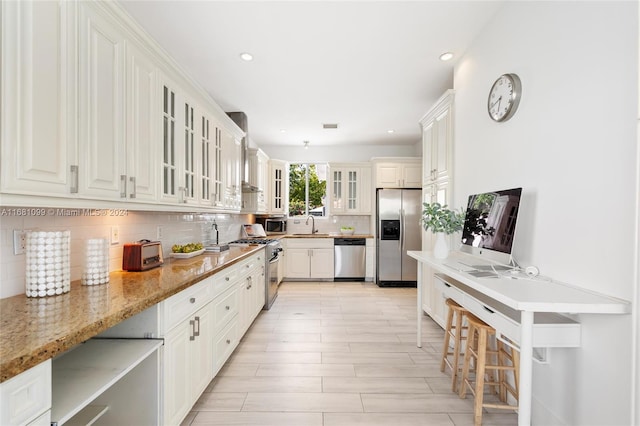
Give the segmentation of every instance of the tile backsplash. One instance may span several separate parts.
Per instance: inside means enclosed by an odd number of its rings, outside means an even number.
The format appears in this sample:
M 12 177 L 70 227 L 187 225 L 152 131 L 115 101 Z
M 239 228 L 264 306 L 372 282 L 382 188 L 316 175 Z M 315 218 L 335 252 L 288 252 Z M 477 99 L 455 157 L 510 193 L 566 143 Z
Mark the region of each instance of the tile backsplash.
M 119 243 L 110 245 L 109 252 L 110 271 L 122 270 L 122 248 L 124 243 L 145 239 L 162 241 L 163 256 L 168 257 L 173 244 L 184 244 L 190 242 L 202 242 L 206 245 L 215 242 L 215 234 L 213 223 L 218 223 L 219 242 L 228 242 L 241 237 L 241 224 L 254 222 L 253 215 L 231 214 L 145 212 L 124 210 L 121 216 L 110 216 L 92 215 L 89 211 L 80 209 L 47 209 L 47 214 L 43 216 L 17 216 L 12 214 L 17 208 L 10 208 L 0 219 L 0 299 L 25 293 L 25 254 L 14 255 L 13 242 L 13 230 L 71 230 L 71 254 L 70 271 L 72 280 L 77 280 L 81 278 L 82 254 L 86 240 L 92 238 L 110 238 L 112 227 L 117 227 Z

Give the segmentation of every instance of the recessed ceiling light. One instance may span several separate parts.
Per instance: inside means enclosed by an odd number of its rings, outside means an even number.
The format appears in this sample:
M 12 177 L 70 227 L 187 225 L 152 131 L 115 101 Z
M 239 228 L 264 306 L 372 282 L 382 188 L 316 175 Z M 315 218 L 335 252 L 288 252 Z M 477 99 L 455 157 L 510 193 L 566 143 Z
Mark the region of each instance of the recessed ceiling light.
M 453 58 L 454 54 L 450 52 L 446 52 L 442 54 L 441 54 L 439 58 L 442 61 L 447 61 Z
M 240 54 L 240 58 L 244 60 L 245 61 L 251 61 L 253 60 L 253 56 L 249 53 L 245 52 Z
M 388 132 L 387 133 L 391 134 L 395 132 L 395 131 L 394 129 L 390 129 L 386 131 Z
M 286 133 L 286 129 L 280 129 L 280 133 Z

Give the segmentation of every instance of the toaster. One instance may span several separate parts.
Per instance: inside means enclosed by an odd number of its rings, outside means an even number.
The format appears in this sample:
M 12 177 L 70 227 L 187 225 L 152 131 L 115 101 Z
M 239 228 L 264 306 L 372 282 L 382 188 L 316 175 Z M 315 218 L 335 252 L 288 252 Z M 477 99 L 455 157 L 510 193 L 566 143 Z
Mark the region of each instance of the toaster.
M 163 260 L 161 244 L 159 241 L 141 240 L 140 241 L 124 244 L 123 253 L 123 262 L 122 269 L 126 271 L 144 271 L 159 266 L 163 264 Z

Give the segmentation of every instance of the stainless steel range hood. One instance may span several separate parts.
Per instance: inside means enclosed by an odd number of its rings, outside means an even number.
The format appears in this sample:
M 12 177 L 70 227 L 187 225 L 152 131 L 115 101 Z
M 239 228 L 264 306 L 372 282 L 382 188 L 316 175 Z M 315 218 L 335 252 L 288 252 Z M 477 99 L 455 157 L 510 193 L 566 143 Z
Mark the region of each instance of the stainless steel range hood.
M 250 193 L 261 192 L 262 189 L 250 184 L 248 180 L 249 174 L 249 162 L 247 148 L 248 150 L 248 139 L 249 135 L 248 128 L 248 120 L 246 114 L 243 112 L 227 112 L 227 115 L 246 133 L 241 142 L 241 165 L 242 163 L 241 184 L 243 193 Z

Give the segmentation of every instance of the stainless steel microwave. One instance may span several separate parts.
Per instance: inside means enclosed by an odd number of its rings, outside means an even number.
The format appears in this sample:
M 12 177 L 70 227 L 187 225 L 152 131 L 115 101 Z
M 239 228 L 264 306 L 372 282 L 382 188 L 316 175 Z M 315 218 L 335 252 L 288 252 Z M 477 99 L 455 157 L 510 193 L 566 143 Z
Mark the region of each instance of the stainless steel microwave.
M 265 221 L 264 226 L 266 234 L 270 235 L 277 234 L 286 234 L 287 227 L 287 223 L 286 219 L 282 219 L 267 218 Z

